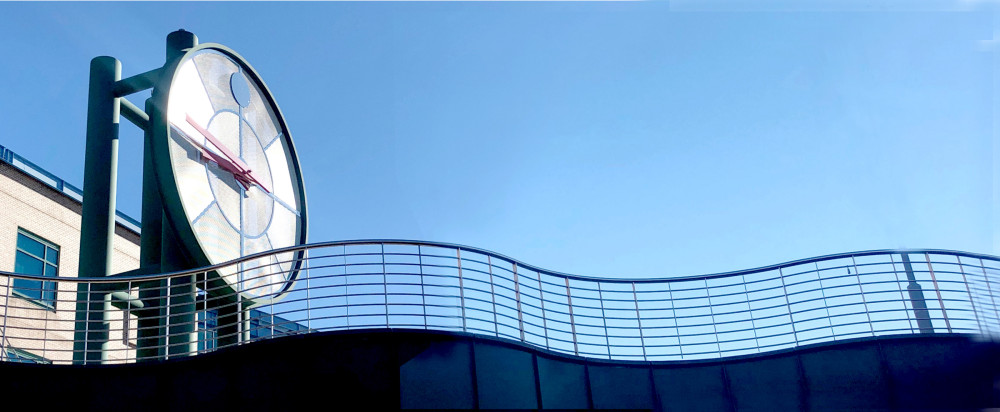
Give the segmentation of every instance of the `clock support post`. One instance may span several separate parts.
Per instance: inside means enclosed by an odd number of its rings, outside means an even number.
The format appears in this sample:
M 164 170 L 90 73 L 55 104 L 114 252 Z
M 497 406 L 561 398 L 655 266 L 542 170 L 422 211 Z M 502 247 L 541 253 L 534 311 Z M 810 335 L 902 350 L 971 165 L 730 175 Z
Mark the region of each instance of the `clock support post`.
M 200 242 L 190 238 L 183 210 L 184 205 L 169 175 L 160 176 L 157 167 L 165 168 L 169 163 L 160 164 L 161 156 L 170 159 L 171 126 L 167 106 L 179 64 L 188 54 L 199 55 L 201 49 L 229 50 L 220 45 L 199 45 L 194 33 L 178 30 L 167 35 L 166 60 L 163 66 L 125 79 L 121 79 L 121 62 L 103 55 L 92 60 L 88 113 L 84 192 L 81 232 L 79 276 L 83 278 L 118 278 L 110 283 L 81 283 L 77 292 L 77 310 L 74 335 L 74 363 L 107 362 L 110 330 L 109 314 L 115 306 L 137 315 L 136 360 L 162 359 L 189 355 L 198 351 L 198 313 L 216 312 L 218 347 L 235 345 L 249 338 L 249 323 L 246 311 L 256 298 L 245 298 L 241 280 L 233 286 L 213 272 L 170 277 L 163 280 L 137 280 L 135 276 L 192 270 L 208 259 L 183 242 Z M 111 274 L 115 223 L 118 137 L 120 117 L 124 117 L 144 131 L 142 208 L 139 269 L 117 274 Z M 271 193 L 247 168 L 233 165 L 243 163 L 214 141 L 231 163 L 220 157 L 217 161 L 237 178 L 249 178 L 265 191 Z M 143 110 L 124 97 L 147 89 L 154 89 Z M 233 95 L 243 108 L 250 100 L 239 100 L 238 81 L 230 79 Z M 199 282 L 206 290 L 212 284 L 220 286 L 218 293 L 208 289 L 199 297 Z M 233 52 L 227 50 L 249 71 L 254 71 Z M 138 297 L 131 296 L 133 286 L 138 288 Z M 299 233 L 304 242 L 304 225 Z M 295 274 L 287 274 L 289 283 Z M 304 208 L 304 195 L 299 194 Z
M 88 112 L 84 191 L 81 230 L 79 277 L 111 277 L 115 220 L 119 120 L 122 115 L 144 131 L 143 185 L 140 248 L 140 269 L 125 273 L 131 275 L 187 270 L 195 267 L 185 255 L 174 231 L 164 213 L 153 164 L 151 116 L 167 116 L 157 104 L 156 96 L 146 101 L 144 110 L 139 109 L 123 97 L 153 87 L 160 73 L 160 68 L 121 80 L 121 63 L 113 57 L 102 56 L 92 59 Z M 139 299 L 130 298 L 123 285 L 109 284 L 107 288 L 93 284 L 80 284 L 77 293 L 77 313 L 74 334 L 74 363 L 103 363 L 107 361 L 109 334 L 109 314 L 114 305 L 129 305 L 132 313 L 138 314 L 137 359 L 157 359 L 179 354 L 188 354 L 197 352 L 197 300 L 196 275 L 181 279 L 171 279 L 170 283 L 157 281 L 139 285 Z M 167 62 L 181 55 L 188 49 L 197 45 L 197 37 L 188 31 L 180 30 L 167 35 Z
M 114 94 L 114 87 L 121 79 L 121 63 L 113 57 L 101 56 L 91 60 L 84 176 L 84 200 L 82 206 L 81 234 L 78 276 L 82 278 L 110 276 L 115 224 L 118 138 L 120 115 L 120 98 Z M 80 283 L 78 287 L 77 295 L 73 358 L 76 363 L 106 362 L 109 325 L 110 297 L 108 292 L 101 290 L 92 290 L 92 284 Z

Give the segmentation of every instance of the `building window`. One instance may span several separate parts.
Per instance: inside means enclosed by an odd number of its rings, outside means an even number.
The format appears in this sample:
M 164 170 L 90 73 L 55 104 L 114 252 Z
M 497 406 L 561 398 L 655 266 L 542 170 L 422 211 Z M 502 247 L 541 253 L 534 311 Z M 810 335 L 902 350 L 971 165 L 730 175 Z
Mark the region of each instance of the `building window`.
M 14 273 L 24 274 L 41 275 L 48 277 L 58 277 L 58 269 L 59 247 L 43 239 L 20 229 L 18 233 Z M 14 278 L 14 293 L 49 308 L 54 308 L 56 300 L 56 281 L 40 281 Z
M 47 364 L 51 364 L 50 360 L 27 351 L 18 348 L 8 347 L 6 350 L 7 362 L 20 363 Z

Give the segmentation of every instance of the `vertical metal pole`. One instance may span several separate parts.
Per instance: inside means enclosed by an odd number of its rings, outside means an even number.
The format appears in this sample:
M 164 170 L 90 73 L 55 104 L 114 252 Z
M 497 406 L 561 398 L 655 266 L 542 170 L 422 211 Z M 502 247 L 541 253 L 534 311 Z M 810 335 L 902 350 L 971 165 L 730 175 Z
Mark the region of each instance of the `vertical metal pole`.
M 7 308 L 9 304 L 10 290 L 10 283 L 13 280 L 9 277 L 6 278 L 8 282 L 6 286 L 4 305 L 4 312 L 3 317 L 2 326 L 0 326 L 0 362 L 4 361 L 7 356 L 7 341 L 6 330 L 7 312 Z
M 170 297 L 171 315 L 167 317 L 167 355 L 181 355 L 186 356 L 197 352 L 196 304 L 197 286 L 196 274 L 171 279 L 167 292 Z M 164 218 L 161 235 L 161 271 L 166 272 L 191 269 L 193 265 L 181 249 L 180 240 L 168 219 Z M 166 42 L 166 58 L 168 63 L 181 56 L 186 50 L 196 46 L 199 42 L 194 34 L 183 30 L 179 30 L 168 34 Z M 156 112 L 156 116 L 166 116 L 166 107 L 160 107 Z M 153 96 L 159 102 L 166 102 L 166 96 Z M 150 124 L 167 124 L 164 117 L 164 121 Z
M 169 332 L 170 330 L 170 320 L 172 313 L 172 295 L 170 292 L 172 288 L 172 278 L 166 278 L 166 311 L 165 316 L 167 327 L 167 333 L 164 339 L 166 346 L 164 349 L 165 359 L 170 359 L 170 346 L 169 348 L 170 336 Z
M 0 360 L 1 362 L 6 354 L 7 340 L 8 339 L 6 334 L 7 318 L 11 288 L 13 280 L 10 276 L 7 276 L 6 288 L 5 292 L 4 307 L 2 327 L 0 327 Z
M 493 321 L 496 336 L 499 337 L 499 328 L 497 311 L 496 304 L 496 296 L 493 276 L 492 272 L 492 268 L 491 257 L 487 254 L 489 277 L 490 281 L 491 295 L 491 302 L 492 300 L 494 323 Z
M 519 284 L 518 279 L 517 266 L 516 262 L 512 263 L 513 273 L 513 277 L 515 289 L 515 293 L 518 315 L 519 327 L 520 335 L 520 339 L 523 343 L 525 340 L 525 336 L 523 320 L 521 302 L 519 290 Z
M 311 295 L 310 297 L 311 289 L 310 283 L 311 273 L 309 266 L 310 260 L 308 255 L 310 251 L 306 250 L 302 255 L 304 260 L 303 265 L 303 271 L 305 276 L 306 290 L 306 310 L 307 314 L 306 324 L 307 328 L 306 332 L 308 333 L 312 331 L 311 322 L 312 317 L 311 314 Z
M 751 327 L 754 337 L 754 346 L 757 352 L 760 353 L 760 346 L 759 341 L 757 337 L 756 330 L 757 329 L 754 321 L 751 308 L 746 276 L 741 276 L 741 282 L 744 288 L 744 292 L 746 300 L 747 306 L 747 310 L 750 315 Z
M 350 303 L 350 281 L 348 273 L 347 244 L 343 246 L 342 258 L 343 256 L 343 268 L 344 290 L 345 326 L 344 324 L 345 329 L 350 329 L 351 324 L 350 323 L 351 318 L 350 311 L 351 306 Z
M 570 323 L 575 355 L 579 355 L 578 343 L 577 336 L 575 328 L 575 318 L 574 318 L 572 301 L 571 292 L 569 284 L 569 278 L 565 276 L 566 293 L 568 306 L 568 310 L 570 318 Z
M 635 286 L 635 282 L 631 282 L 632 289 L 634 302 L 636 310 L 638 326 L 640 337 L 640 341 L 643 354 L 643 360 L 648 360 L 646 352 L 646 348 L 644 340 L 644 336 L 642 328 L 642 325 L 636 290 Z
M 160 269 L 162 244 L 163 210 L 160 194 L 153 163 L 153 131 L 148 127 L 144 132 L 143 174 L 140 249 L 139 264 L 143 274 L 149 274 Z M 145 307 L 137 312 L 137 326 L 136 357 L 137 361 L 156 359 L 163 356 L 163 351 L 165 331 L 165 297 L 166 283 L 162 281 L 154 281 L 139 285 L 138 297 L 145 303 Z M 166 115 L 157 109 L 152 98 L 145 101 L 145 110 L 151 118 Z
M 110 315 L 115 309 L 112 303 L 112 293 L 106 292 L 101 294 L 103 307 L 102 312 L 104 319 L 104 323 L 103 328 L 107 337 L 101 344 L 100 359 L 101 364 L 106 364 L 110 362 L 110 357 L 111 353 L 110 348 L 111 345 L 109 333 L 111 329 L 111 324 Z
M 83 365 L 86 365 L 89 357 L 87 351 L 88 343 L 86 340 L 89 335 L 89 331 L 90 321 L 84 323 L 84 333 L 83 335 L 85 340 L 82 345 L 83 353 L 81 356 Z M 88 303 L 83 307 L 85 308 L 84 312 L 86 316 L 85 318 L 89 320 L 90 310 L 89 302 L 85 302 Z M 89 298 L 90 287 L 90 283 L 85 283 L 80 286 L 85 285 L 87 292 L 85 296 Z M 74 345 L 76 348 L 77 341 L 75 341 Z M 76 357 L 76 351 L 73 356 Z
M 860 297 L 861 297 L 868 323 L 872 336 L 875 336 L 875 327 L 871 319 L 870 311 L 867 305 L 864 288 L 860 278 L 860 272 L 857 266 L 856 261 L 853 255 L 851 257 L 856 276 L 858 280 L 859 292 Z
M 715 343 L 717 348 L 717 353 L 721 358 L 721 346 L 717 327 L 714 316 L 714 306 L 712 303 L 711 296 L 712 294 L 710 288 L 707 283 L 707 279 L 704 279 L 705 285 L 706 296 L 709 303 L 708 307 L 710 316 L 712 320 L 713 335 L 715 339 Z
M 380 257 L 382 264 L 381 264 L 383 272 L 382 274 L 383 278 L 383 297 L 385 304 L 385 322 L 387 329 L 390 325 L 389 316 L 389 297 L 387 281 L 387 273 L 385 263 L 385 258 L 384 243 L 380 243 Z
M 596 282 L 599 294 L 599 301 L 601 309 L 601 315 L 602 325 L 605 335 L 606 342 L 605 340 L 606 347 L 608 351 L 608 358 L 611 359 L 610 348 L 611 348 L 610 337 L 608 336 L 608 332 L 606 318 L 606 314 L 604 310 L 603 292 L 602 291 L 601 282 Z
M 123 316 L 123 343 L 125 347 L 126 354 L 125 358 L 125 362 L 128 363 L 129 359 L 129 337 L 131 329 L 130 318 L 131 320 L 131 304 L 127 304 Z M 127 284 L 127 289 L 124 291 L 128 294 L 131 295 L 132 284 L 130 280 Z M 136 360 L 134 353 L 133 355 L 133 360 Z
M 963 283 L 965 284 L 969 298 L 973 311 L 973 315 L 977 322 L 978 332 L 982 333 L 986 331 L 981 322 L 980 317 L 976 309 L 975 300 L 971 292 L 968 280 L 964 271 L 963 265 L 961 261 L 960 256 L 956 255 L 956 260 L 961 273 L 963 278 Z
M 786 310 L 789 316 L 789 320 L 792 331 L 793 338 L 795 347 L 799 346 L 798 342 L 797 335 L 795 328 L 795 321 L 794 321 L 788 297 L 787 289 L 785 283 L 782 269 L 778 267 L 779 273 L 779 277 L 781 281 L 783 294 L 786 302 Z
M 815 273 L 816 273 L 819 284 L 819 288 L 823 302 L 824 308 L 827 315 L 826 319 L 831 330 L 830 338 L 836 339 L 836 334 L 833 328 L 832 319 L 829 309 L 829 304 L 826 300 L 825 294 L 825 290 L 820 273 L 820 269 L 818 267 L 818 262 L 814 262 Z
M 550 348 L 546 315 L 546 312 L 544 306 L 544 294 L 541 279 L 541 272 L 536 271 L 537 276 L 538 274 L 539 296 L 540 300 L 541 316 L 543 323 L 543 332 L 545 339 L 545 345 L 547 349 Z
M 942 314 L 948 333 L 952 333 L 952 330 L 943 299 L 942 297 L 940 288 L 936 280 L 936 278 L 929 255 L 928 253 L 925 253 L 925 258 L 928 265 L 928 268 L 937 297 L 942 311 Z
M 998 322 L 1000 322 L 1000 306 L 998 306 L 992 290 L 991 282 L 989 277 L 985 269 L 986 267 L 981 257 L 979 260 L 981 269 L 984 276 L 984 280 L 986 284 L 988 293 L 991 299 L 993 306 L 995 314 L 996 312 Z
M 238 297 L 228 296 L 221 296 L 217 298 L 215 308 L 217 312 L 216 319 L 217 330 L 216 339 L 216 348 L 219 349 L 229 346 L 236 346 L 239 342 L 240 326 L 240 314 Z
M 101 56 L 91 60 L 85 163 L 78 277 L 101 277 L 110 275 L 115 223 L 117 161 L 120 99 L 114 96 L 114 85 L 121 77 L 121 64 L 116 58 Z M 106 314 L 103 310 L 103 296 L 91 296 L 89 288 L 80 283 L 77 290 L 77 308 L 74 337 L 74 362 L 100 361 L 102 351 L 106 349 L 108 337 Z
M 460 292 L 460 303 L 462 318 L 462 328 L 463 332 L 467 331 L 467 326 L 465 305 L 464 294 L 464 287 L 462 270 L 461 261 L 460 249 L 456 248 L 457 266 L 458 272 L 458 276 Z
M 428 323 L 425 291 L 424 284 L 424 276 L 422 262 L 422 250 L 420 245 L 418 245 L 418 261 L 421 283 L 421 299 L 422 303 L 421 307 L 423 315 L 423 321 L 425 330 L 428 328 Z
M 167 354 L 172 357 L 179 356 L 186 356 L 197 352 L 196 303 L 197 290 L 196 275 L 192 274 L 170 278 L 167 291 L 169 298 L 167 322 Z M 180 253 L 179 240 L 173 229 L 165 225 L 163 229 L 163 247 L 161 251 L 161 269 L 165 272 L 171 272 L 190 268 L 186 258 Z

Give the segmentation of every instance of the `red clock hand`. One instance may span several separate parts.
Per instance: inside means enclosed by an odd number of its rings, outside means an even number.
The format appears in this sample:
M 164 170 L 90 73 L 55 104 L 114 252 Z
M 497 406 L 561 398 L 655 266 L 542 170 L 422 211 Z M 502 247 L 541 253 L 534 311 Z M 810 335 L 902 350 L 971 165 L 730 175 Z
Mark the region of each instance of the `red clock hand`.
M 225 158 L 213 152 L 199 142 L 192 139 L 183 132 L 177 133 L 182 136 L 198 150 L 202 158 L 215 163 L 222 169 L 234 175 L 238 183 L 246 189 L 249 189 L 249 181 L 247 181 L 242 170 L 236 165 Z
M 267 186 L 261 182 L 245 163 L 229 150 L 227 146 L 223 144 L 207 130 L 203 128 L 188 114 L 186 117 L 187 122 L 191 125 L 209 141 L 221 151 L 230 161 L 228 166 L 232 166 L 233 170 L 229 170 L 223 163 L 217 162 L 220 166 L 234 174 L 234 177 L 246 188 L 249 183 L 255 184 L 267 193 L 271 193 Z M 213 158 L 218 158 L 218 156 L 213 156 Z
M 195 128 L 199 132 L 210 142 L 220 150 L 229 160 L 240 168 L 244 173 L 249 171 L 249 167 L 237 156 L 230 151 L 227 146 L 223 144 L 207 130 L 203 128 L 188 114 L 186 117 L 187 122 Z

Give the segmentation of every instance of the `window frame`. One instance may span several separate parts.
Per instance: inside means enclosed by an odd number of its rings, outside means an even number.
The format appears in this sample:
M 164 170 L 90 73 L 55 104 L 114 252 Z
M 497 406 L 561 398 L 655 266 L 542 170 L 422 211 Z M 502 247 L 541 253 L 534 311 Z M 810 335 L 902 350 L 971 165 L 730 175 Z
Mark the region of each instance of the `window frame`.
M 32 364 L 52 364 L 51 360 L 23 349 L 8 346 L 2 349 L 5 353 L 5 362 Z
M 16 272 L 19 254 L 22 253 L 29 258 L 37 260 L 42 266 L 42 274 L 23 273 L 51 277 L 45 273 L 46 266 L 51 266 L 55 269 L 52 277 L 59 277 L 59 272 L 61 249 L 58 245 L 20 227 L 17 231 L 14 262 Z M 12 294 L 49 310 L 56 311 L 55 305 L 58 301 L 58 286 L 56 281 L 42 281 L 39 290 L 25 285 L 18 286 L 17 283 L 37 281 L 15 278 L 11 283 L 11 290 Z M 29 251 L 22 248 L 20 242 L 21 236 L 39 243 L 43 246 L 43 256 L 40 257 Z M 54 251 L 55 255 L 54 263 L 46 259 L 50 250 Z M 30 294 L 37 290 L 41 296 L 37 298 Z M 51 299 L 46 298 L 47 292 L 51 292 Z M 18 289 L 29 289 L 33 292 L 22 291 Z

